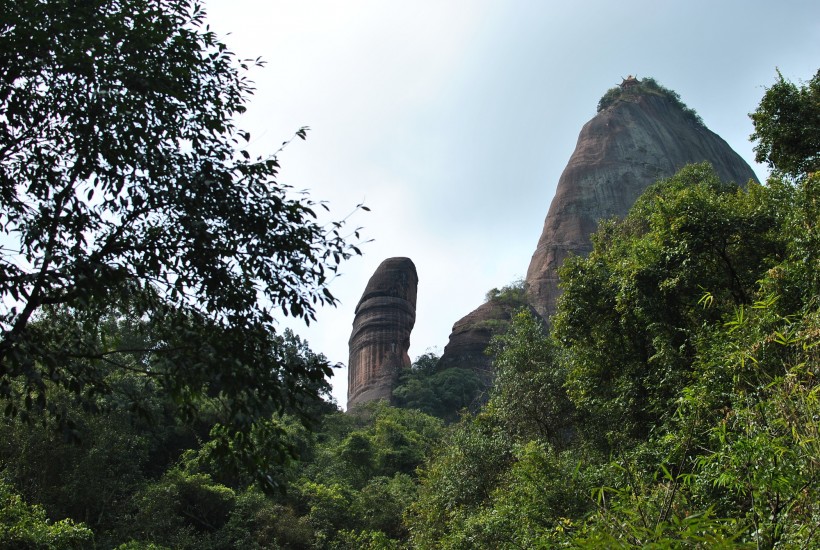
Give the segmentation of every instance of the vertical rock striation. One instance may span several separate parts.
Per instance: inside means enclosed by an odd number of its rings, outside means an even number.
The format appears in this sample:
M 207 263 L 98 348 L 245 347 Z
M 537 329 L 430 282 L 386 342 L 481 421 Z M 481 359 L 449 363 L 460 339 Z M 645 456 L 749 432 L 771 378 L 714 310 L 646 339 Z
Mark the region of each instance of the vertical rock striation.
M 411 333 L 415 320 L 418 278 L 415 266 L 409 258 L 397 257 L 383 261 L 370 279 L 355 311 L 355 317 L 349 343 L 349 354 L 348 409 L 358 404 L 379 399 L 390 399 L 399 373 L 402 368 L 409 368 L 411 363 L 408 353 Z
M 636 92 L 621 99 L 599 113 L 582 128 L 574 152 L 560 178 L 536 249 L 529 266 L 526 277 L 530 303 L 544 319 L 553 314 L 559 293 L 557 269 L 568 255 L 586 255 L 591 249 L 590 235 L 595 232 L 599 220 L 615 216 L 623 217 L 642 193 L 652 184 L 660 179 L 670 177 L 687 164 L 707 161 L 712 164 L 721 179 L 744 185 L 756 176 L 744 160 L 722 139 L 708 129 L 678 103 L 661 94 Z

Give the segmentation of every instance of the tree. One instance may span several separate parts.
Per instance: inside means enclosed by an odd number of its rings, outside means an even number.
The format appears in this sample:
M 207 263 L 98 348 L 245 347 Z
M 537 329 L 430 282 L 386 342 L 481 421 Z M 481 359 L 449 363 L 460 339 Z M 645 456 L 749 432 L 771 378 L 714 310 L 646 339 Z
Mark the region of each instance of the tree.
M 756 111 L 750 115 L 756 129 L 751 138 L 758 141 L 755 147 L 757 162 L 766 162 L 775 171 L 768 184 L 774 188 L 780 187 L 787 198 L 794 200 L 786 214 L 793 219 L 785 223 L 795 264 L 784 271 L 809 285 L 808 291 L 817 294 L 820 290 L 820 270 L 817 266 L 820 261 L 820 229 L 817 222 L 820 217 L 820 204 L 817 199 L 820 182 L 820 69 L 810 81 L 799 87 L 783 78 L 779 71 L 776 83 L 767 89 Z M 784 298 L 800 294 L 788 285 L 780 285 L 779 294 Z M 792 184 L 798 196 L 792 197 Z
M 45 510 L 40 506 L 28 504 L 5 483 L 0 482 L 0 543 L 4 548 L 27 549 L 36 549 L 45 548 L 59 550 L 80 549 L 93 545 L 94 539 L 92 531 L 82 524 L 77 524 L 70 519 L 65 519 L 52 524 L 47 518 Z
M 579 427 L 602 444 L 629 448 L 635 440 L 641 440 L 675 412 L 674 399 L 690 380 L 704 327 L 720 323 L 722 314 L 750 304 L 760 275 L 782 258 L 786 245 L 777 223 L 778 214 L 770 203 L 768 190 L 750 182 L 748 190 L 721 182 L 708 164 L 686 166 L 678 174 L 653 186 L 641 197 L 624 220 L 603 222 L 593 240 L 593 250 L 587 258 L 572 258 L 560 269 L 563 291 L 553 323 L 553 333 L 565 350 L 560 356 L 566 369 L 568 394 L 585 418 Z M 714 307 L 703 308 L 706 301 Z
M 511 439 L 491 413 L 482 412 L 475 416 L 466 416 L 450 430 L 438 446 L 437 451 L 419 472 L 420 484 L 418 497 L 405 514 L 411 535 L 412 546 L 418 548 L 452 548 L 465 547 L 454 543 L 446 544 L 444 540 L 455 538 L 465 531 L 465 523 L 484 506 L 513 460 Z
M 490 407 L 495 415 L 504 423 L 507 433 L 519 439 L 546 441 L 556 448 L 565 447 L 571 437 L 574 411 L 564 389 L 565 375 L 555 355 L 555 345 L 547 335 L 544 325 L 530 310 L 522 308 L 514 317 L 506 334 L 494 337 L 491 346 L 495 376 L 490 399 Z
M 289 364 L 276 339 L 275 311 L 313 321 L 316 305 L 337 303 L 326 284 L 343 260 L 360 251 L 341 236 L 342 221 L 323 226 L 317 219 L 315 202 L 277 182 L 277 155 L 253 159 L 240 145 L 251 137 L 235 126 L 232 118 L 243 112 L 253 89 L 245 73 L 249 62 L 238 60 L 204 24 L 204 11 L 194 0 L 140 0 L 75 2 L 68 0 L 22 0 L 6 5 L 0 28 L 0 263 L 0 393 L 8 416 L 37 407 L 64 421 L 64 417 L 48 400 L 49 385 L 64 386 L 89 407 L 95 407 L 95 395 L 110 392 L 104 376 L 117 369 L 136 371 L 163 384 L 186 417 L 194 415 L 199 397 L 218 398 L 227 423 L 244 430 L 259 407 L 297 403 L 299 394 L 316 399 L 317 382 L 330 374 L 326 360 Z M 106 335 L 102 320 L 111 315 L 150 327 L 151 336 L 134 348 Z M 57 332 L 50 323 L 57 315 L 69 317 Z M 295 134 L 304 140 L 306 127 Z
M 418 357 L 410 368 L 400 373 L 398 383 L 392 393 L 396 406 L 401 408 L 414 409 L 450 422 L 458 420 L 459 414 L 470 407 L 476 407 L 484 387 L 476 372 L 472 370 L 459 368 L 449 368 L 442 370 L 437 370 L 439 358 L 435 353 L 429 352 Z
M 174 548 L 212 548 L 212 540 L 228 521 L 236 503 L 236 493 L 229 488 L 213 482 L 207 474 L 191 474 L 173 469 L 166 472 L 162 479 L 145 486 L 135 499 L 137 506 L 132 522 L 126 528 L 134 533 L 136 538 Z
M 288 511 L 278 515 L 277 524 L 273 528 L 281 545 L 289 547 L 309 547 L 292 539 L 285 524 L 290 524 L 290 531 L 299 526 L 309 529 L 313 541 L 310 547 L 359 548 L 367 539 L 375 538 L 391 544 L 407 538 L 407 533 L 402 523 L 402 514 L 415 497 L 417 468 L 429 457 L 441 438 L 443 425 L 440 420 L 417 411 L 394 408 L 381 401 L 364 404 L 352 413 L 338 412 L 324 416 L 322 427 L 309 435 L 310 448 L 299 463 L 294 464 L 292 480 L 287 494 L 273 496 Z M 304 535 L 299 528 L 294 535 Z M 293 519 L 284 518 L 289 513 Z
M 809 82 L 800 87 L 786 80 L 779 71 L 776 83 L 767 89 L 756 111 L 750 115 L 756 128 L 750 139 L 759 141 L 755 148 L 757 162 L 766 162 L 771 167 L 782 172 L 796 175 L 814 172 L 820 169 L 820 69 Z

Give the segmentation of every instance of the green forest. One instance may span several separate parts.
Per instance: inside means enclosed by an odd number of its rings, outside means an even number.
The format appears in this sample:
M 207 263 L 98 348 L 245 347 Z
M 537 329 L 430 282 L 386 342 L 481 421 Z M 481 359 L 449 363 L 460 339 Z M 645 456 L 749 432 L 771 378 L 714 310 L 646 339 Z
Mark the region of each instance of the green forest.
M 14 549 L 120 548 L 129 549 L 327 548 L 331 549 L 742 548 L 815 548 L 820 546 L 820 132 L 820 71 L 797 84 L 776 75 L 752 116 L 756 159 L 771 168 L 767 182 L 722 183 L 708 164 L 691 165 L 648 189 L 624 219 L 601 222 L 588 257 L 571 257 L 560 270 L 562 293 L 555 316 L 545 322 L 523 307 L 491 343 L 495 382 L 488 390 L 470 370 L 438 368 L 435 354 L 424 354 L 399 378 L 392 405 L 380 400 L 342 413 L 330 397 L 330 363 L 275 319 L 283 314 L 314 322 L 317 305 L 337 303 L 327 284 L 348 258 L 360 254 L 359 235 L 342 220 L 323 226 L 316 213 L 327 206 L 278 182 L 278 157 L 253 158 L 244 148 L 251 137 L 233 123 L 253 97 L 247 62 L 236 58 L 205 24 L 203 10 L 195 2 L 16 0 L 0 19 L 0 308 L 0 547 Z M 515 284 L 488 292 L 488 300 L 521 301 L 525 288 Z M 605 106 L 619 99 L 607 91 Z

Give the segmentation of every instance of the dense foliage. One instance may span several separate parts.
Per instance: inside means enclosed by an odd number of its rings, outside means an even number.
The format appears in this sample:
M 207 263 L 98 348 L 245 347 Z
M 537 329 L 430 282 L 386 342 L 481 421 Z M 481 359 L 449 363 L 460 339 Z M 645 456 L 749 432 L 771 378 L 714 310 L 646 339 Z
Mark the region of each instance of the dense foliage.
M 414 548 L 690 547 L 731 548 L 815 547 L 819 544 L 818 439 L 820 404 L 816 379 L 820 365 L 820 320 L 818 175 L 804 168 L 806 159 L 784 165 L 767 155 L 775 170 L 765 187 L 750 183 L 747 189 L 719 182 L 708 165 L 691 166 L 647 191 L 624 220 L 602 223 L 589 257 L 569 260 L 560 272 L 564 291 L 549 334 L 524 310 L 496 345 L 497 380 L 490 403 L 481 413 L 458 424 L 423 471 L 418 499 L 407 518 Z M 780 84 L 770 89 L 754 116 L 757 136 L 775 151 L 801 151 L 788 143 L 790 118 L 767 119 L 773 95 L 781 94 Z M 819 98 L 809 85 L 794 95 L 809 103 Z M 804 130 L 816 139 L 820 126 L 809 124 Z
M 194 3 L 151 0 L 83 3 L 24 0 L 11 6 L 0 24 L 0 227 L 4 233 L 0 277 L 3 305 L 0 368 L 0 546 L 14 548 L 220 549 L 225 548 L 737 548 L 816 547 L 820 542 L 820 301 L 820 177 L 816 169 L 820 139 L 818 75 L 801 87 L 778 78 L 753 115 L 758 158 L 774 169 L 766 185 L 721 183 L 708 165 L 692 165 L 649 189 L 624 219 L 602 222 L 589 257 L 569 259 L 561 270 L 563 293 L 556 316 L 546 322 L 524 306 L 499 330 L 491 346 L 495 377 L 487 402 L 478 407 L 474 397 L 484 389 L 473 370 L 440 369 L 435 354 L 424 354 L 399 380 L 392 406 L 376 401 L 344 415 L 328 400 L 327 360 L 292 333 L 275 331 L 274 308 L 311 320 L 314 304 L 333 301 L 324 275 L 355 250 L 317 224 L 311 202 L 275 182 L 276 158 L 250 160 L 237 144 L 248 138 L 231 123 L 251 92 L 240 65 L 202 24 L 202 13 Z M 489 292 L 488 301 L 513 309 L 526 304 L 524 287 L 515 284 Z M 669 91 L 644 78 L 641 91 L 669 96 Z
M 767 90 L 756 112 L 751 115 L 756 130 L 750 138 L 758 141 L 755 148 L 757 161 L 766 163 L 783 174 L 804 174 L 818 171 L 820 167 L 820 134 L 817 130 L 820 124 L 820 70 L 806 85 L 800 86 L 785 80 L 778 71 L 778 81 Z
M 0 482 L 0 545 L 4 548 L 43 548 L 80 549 L 88 547 L 93 541 L 93 534 L 90 529 L 82 525 L 76 525 L 70 518 L 54 523 L 50 522 L 41 506 L 26 504 L 7 484 Z
M 439 369 L 439 356 L 429 352 L 416 359 L 408 370 L 400 373 L 397 384 L 393 391 L 393 401 L 397 407 L 415 409 L 449 422 L 458 420 L 460 414 L 466 410 L 477 411 L 481 404 L 485 388 L 478 374 L 473 370 L 458 368 Z
M 603 222 L 594 239 L 594 249 L 587 258 L 572 258 L 560 270 L 564 296 L 553 322 L 554 336 L 561 342 L 568 374 L 567 388 L 571 397 L 586 413 L 584 428 L 609 441 L 609 445 L 627 447 L 647 437 L 652 429 L 675 413 L 677 393 L 693 378 L 695 362 L 709 343 L 700 337 L 704 326 L 714 325 L 735 308 L 750 305 L 758 278 L 782 258 L 786 248 L 769 191 L 751 182 L 747 190 L 720 181 L 708 165 L 694 165 L 647 190 L 623 221 Z M 700 299 L 708 292 L 708 309 Z
M 130 371 L 164 388 L 181 418 L 191 422 L 207 400 L 219 401 L 224 446 L 251 469 L 263 460 L 248 443 L 255 419 L 320 398 L 316 390 L 331 372 L 327 360 L 290 361 L 277 337 L 276 310 L 311 321 L 316 305 L 337 302 L 325 285 L 341 261 L 359 251 L 339 236 L 340 223 L 317 222 L 314 202 L 277 182 L 277 157 L 251 159 L 241 145 L 250 138 L 232 122 L 252 93 L 245 61 L 238 60 L 204 24 L 204 11 L 193 1 L 140 0 L 75 2 L 64 0 L 5 2 L 0 27 L 0 176 L 0 392 L 6 417 L 48 416 L 70 437 L 75 433 L 67 407 L 51 397 L 66 394 L 87 410 L 115 404 L 140 409 L 128 392 L 119 392 L 118 401 L 98 399 L 123 388 L 112 379 Z M 110 331 L 111 324 L 128 324 L 127 333 Z
M 5 484 L 0 484 L 0 541 L 39 540 L 48 535 L 51 546 L 32 542 L 15 546 L 22 548 L 87 548 L 93 539 L 98 547 L 109 548 L 128 543 L 130 548 L 147 548 L 151 544 L 166 548 L 360 548 L 364 539 L 407 539 L 407 530 L 400 518 L 417 493 L 416 471 L 440 439 L 442 421 L 421 413 L 375 403 L 358 408 L 356 415 L 326 410 L 321 425 L 310 433 L 293 416 L 271 417 L 265 424 L 277 433 L 280 440 L 266 446 L 275 460 L 265 469 L 285 491 L 265 496 L 247 473 L 230 468 L 222 455 L 214 452 L 214 440 L 209 437 L 206 422 L 189 427 L 166 415 L 151 423 L 132 422 L 124 412 L 104 417 L 73 411 L 82 430 L 82 445 L 67 442 L 47 426 L 22 424 L 8 419 L 0 425 L 0 463 Z M 167 406 L 162 395 L 143 388 L 144 397 L 160 412 Z M 284 440 L 299 452 L 299 460 L 274 454 Z M 39 506 L 25 506 L 20 494 Z M 58 522 L 48 522 L 43 508 Z

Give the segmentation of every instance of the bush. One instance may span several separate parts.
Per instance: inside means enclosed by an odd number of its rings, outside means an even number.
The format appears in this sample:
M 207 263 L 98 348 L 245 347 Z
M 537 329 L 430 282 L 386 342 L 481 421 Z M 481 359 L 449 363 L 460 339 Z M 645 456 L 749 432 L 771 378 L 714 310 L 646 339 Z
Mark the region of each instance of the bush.
M 703 121 L 696 111 L 682 102 L 680 95 L 672 90 L 661 85 L 653 78 L 647 77 L 638 81 L 638 84 L 625 89 L 618 86 L 610 88 L 600 99 L 597 106 L 597 112 L 603 111 L 616 103 L 620 100 L 630 97 L 635 97 L 640 94 L 645 94 L 662 96 L 682 110 L 688 117 L 693 122 L 703 127 Z
M 5 483 L 0 482 L 0 548 L 42 550 L 82 549 L 93 545 L 94 537 L 92 531 L 83 524 L 74 523 L 71 519 L 65 519 L 52 524 L 47 518 L 45 510 L 41 506 L 28 504 Z

